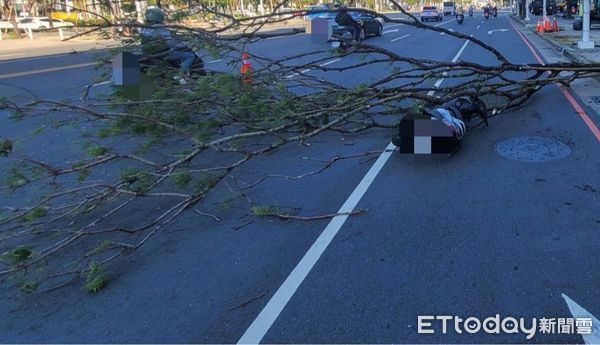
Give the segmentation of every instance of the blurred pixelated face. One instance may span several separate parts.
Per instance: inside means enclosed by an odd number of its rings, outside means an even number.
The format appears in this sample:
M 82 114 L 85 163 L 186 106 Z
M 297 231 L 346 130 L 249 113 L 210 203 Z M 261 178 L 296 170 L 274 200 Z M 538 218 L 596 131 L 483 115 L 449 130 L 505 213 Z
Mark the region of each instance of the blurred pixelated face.
M 399 129 L 399 136 L 401 141 L 400 150 L 401 153 L 407 153 L 424 155 L 429 154 L 449 154 L 453 153 L 457 150 L 459 142 L 455 137 L 451 129 L 442 121 L 427 115 L 415 115 L 409 114 L 400 122 Z
M 128 52 L 118 53 L 113 60 L 113 70 L 112 81 L 120 90 L 124 94 L 128 97 L 135 100 L 141 100 L 149 98 L 152 93 L 153 85 L 151 80 L 145 74 L 141 73 L 139 59 L 133 54 Z

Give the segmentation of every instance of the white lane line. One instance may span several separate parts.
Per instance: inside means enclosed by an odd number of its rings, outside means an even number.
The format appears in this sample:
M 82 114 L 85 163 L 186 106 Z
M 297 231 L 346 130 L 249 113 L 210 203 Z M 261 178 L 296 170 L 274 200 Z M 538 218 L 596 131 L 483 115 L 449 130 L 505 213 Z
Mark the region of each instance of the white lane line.
M 403 24 L 392 24 L 394 25 L 388 25 L 384 27 L 386 28 L 390 28 L 400 26 Z
M 396 41 L 410 36 L 410 34 L 406 34 L 406 35 L 401 36 L 394 39 L 390 40 L 390 42 L 394 42 Z
M 322 233 L 316 240 L 301 260 L 266 305 L 238 342 L 238 344 L 258 344 L 261 340 L 309 273 L 341 228 L 347 219 L 349 215 L 341 215 L 333 218 Z M 391 155 L 395 148 L 394 144 L 390 143 L 376 161 L 339 210 L 338 213 L 351 213 L 364 195 Z
M 565 301 L 572 315 L 575 319 L 586 318 L 590 321 L 591 334 L 581 334 L 585 344 L 600 344 L 600 321 L 592 314 L 589 311 L 582 307 L 566 295 L 564 294 L 560 294 Z
M 463 52 L 467 46 L 470 41 L 468 40 L 467 39 L 459 51 L 456 55 L 452 60 L 453 63 L 455 63 Z M 473 36 L 471 35 L 470 35 L 471 37 Z
M 312 70 L 310 69 L 306 69 L 302 70 L 297 73 L 293 73 L 291 74 L 286 76 L 285 78 L 289 79 L 294 77 L 308 72 Z M 319 66 L 321 67 L 326 66 L 333 63 L 342 60 L 338 58 L 321 64 Z
M 341 60 L 342 59 L 337 58 L 339 59 L 336 59 L 323 63 L 319 65 L 321 67 L 326 66 L 330 64 L 334 63 Z
M 480 27 L 480 25 L 477 25 L 476 29 L 479 29 Z
M 390 33 L 397 32 L 400 30 L 398 29 L 391 29 L 393 30 L 384 31 L 382 34 L 384 35 Z
M 453 63 L 457 61 L 460 56 L 463 52 L 470 41 L 466 40 L 464 44 L 462 46 L 459 51 L 452 60 Z M 433 84 L 435 88 L 438 88 L 444 80 L 446 78 L 441 78 Z M 431 96 L 435 93 L 432 89 L 432 91 L 430 91 L 429 90 L 428 95 Z M 447 76 L 447 72 L 443 72 L 442 76 L 444 77 Z
M 237 344 L 258 344 L 269 330 L 289 301 L 310 272 L 336 235 L 340 230 L 348 218 L 348 215 L 340 215 L 333 218 L 279 288 L 239 340 Z M 339 210 L 338 213 L 346 214 L 352 212 L 366 192 L 386 163 L 395 149 L 395 145 L 390 142 L 364 177 Z M 452 61 L 456 61 L 462 53 L 469 41 L 466 41 Z M 433 95 L 433 90 L 429 92 Z
M 37 74 L 46 73 L 65 70 L 93 66 L 98 64 L 95 62 L 89 62 L 87 63 L 83 63 L 57 67 L 48 68 L 16 73 L 2 74 L 0 75 L 0 79 L 5 79 L 9 78 L 25 76 Z
M 305 69 L 303 70 L 302 70 L 297 73 L 293 73 L 285 77 L 285 78 L 290 79 L 288 78 L 292 78 L 301 74 L 303 74 L 308 72 L 312 69 Z
M 445 22 L 439 23 L 433 26 L 437 27 L 451 22 L 452 22 L 456 20 L 457 19 L 452 19 L 450 20 Z
M 221 59 L 218 59 L 214 60 L 207 62 L 207 64 L 213 63 L 220 62 L 223 60 Z
M 443 32 L 441 33 L 439 34 L 441 35 L 445 35 L 445 33 Z

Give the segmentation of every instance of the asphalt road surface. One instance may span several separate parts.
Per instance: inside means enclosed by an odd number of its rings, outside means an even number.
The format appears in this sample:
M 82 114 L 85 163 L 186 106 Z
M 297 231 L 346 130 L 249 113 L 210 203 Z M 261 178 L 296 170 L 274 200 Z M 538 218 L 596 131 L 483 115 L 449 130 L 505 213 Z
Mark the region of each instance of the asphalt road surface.
M 530 342 L 563 343 L 583 342 L 578 334 L 537 334 L 529 340 L 523 332 L 514 334 L 458 333 L 451 328 L 444 335 L 439 322 L 433 325 L 434 333 L 419 334 L 418 316 L 507 317 L 530 319 L 573 317 L 560 294 L 566 294 L 594 315 L 600 315 L 600 254 L 600 177 L 599 132 L 600 116 L 585 105 L 579 114 L 572 104 L 582 104 L 575 93 L 550 85 L 524 106 L 491 119 L 490 127 L 470 133 L 459 153 L 446 161 L 418 160 L 391 152 L 340 162 L 322 173 L 294 181 L 274 179 L 247 194 L 255 203 L 299 207 L 307 215 L 366 208 L 362 215 L 307 222 L 288 222 L 247 216 L 247 204 L 240 199 L 222 208 L 226 188 L 218 188 L 197 208 L 218 215 L 222 222 L 188 212 L 139 252 L 112 269 L 109 285 L 101 292 L 91 296 L 76 286 L 34 297 L 23 297 L 8 289 L 0 289 L 0 341 L 7 343 L 63 342 L 176 343 L 192 342 L 227 343 L 245 342 L 286 343 L 512 343 Z M 33 58 L 3 58 L 0 51 L 0 93 L 19 97 L 12 84 L 28 88 L 46 97 L 76 99 L 78 90 L 94 78 L 93 66 L 87 65 L 93 53 L 64 54 Z M 234 175 L 250 184 L 266 172 L 291 175 L 303 174 L 320 166 L 316 159 L 326 160 L 336 155 L 382 150 L 389 145 L 390 131 L 378 130 L 355 135 L 325 134 L 308 147 L 295 145 L 253 161 Z M 447 35 L 395 24 L 386 24 L 383 35 L 366 41 L 405 55 L 436 60 L 463 60 L 486 64 L 496 63 L 492 54 L 472 44 Z M 475 36 L 497 48 L 513 62 L 535 63 L 539 52 L 531 49 L 504 15 L 485 21 L 479 13 L 459 25 L 450 16 L 438 25 Z M 558 161 L 535 163 L 507 160 L 496 153 L 494 147 L 501 139 L 518 136 L 538 136 L 560 140 L 570 148 L 570 155 Z M 284 56 L 318 47 L 304 35 L 266 40 L 251 46 L 253 54 Z M 314 69 L 290 72 L 289 79 L 302 77 L 293 73 L 321 73 L 325 79 L 354 85 L 389 72 L 391 66 L 373 65 L 348 73 Z M 358 61 L 358 57 L 328 58 L 317 64 L 336 68 Z M 0 120 L 0 135 L 24 130 L 3 116 Z M 208 68 L 226 69 L 227 57 L 206 59 Z M 58 143 L 48 143 L 47 153 L 61 158 Z

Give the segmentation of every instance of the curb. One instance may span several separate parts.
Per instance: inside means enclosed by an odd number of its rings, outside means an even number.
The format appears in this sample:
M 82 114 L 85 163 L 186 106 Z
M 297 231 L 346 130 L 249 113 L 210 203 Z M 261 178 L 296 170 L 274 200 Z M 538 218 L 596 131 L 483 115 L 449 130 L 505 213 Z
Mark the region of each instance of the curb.
M 574 54 L 569 50 L 573 48 L 566 47 L 552 40 L 546 36 L 542 35 L 535 31 L 528 29 L 525 23 L 521 19 L 517 18 L 513 15 L 507 16 L 515 22 L 519 24 L 549 44 L 554 48 L 562 55 L 566 56 L 570 60 L 573 62 L 583 64 L 592 63 L 594 62 L 582 57 L 578 56 Z

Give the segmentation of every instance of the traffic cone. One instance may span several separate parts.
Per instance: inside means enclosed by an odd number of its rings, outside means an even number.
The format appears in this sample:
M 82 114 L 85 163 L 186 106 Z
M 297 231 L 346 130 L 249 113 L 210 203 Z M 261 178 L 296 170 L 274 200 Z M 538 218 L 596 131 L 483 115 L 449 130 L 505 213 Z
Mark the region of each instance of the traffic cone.
M 553 31 L 556 32 L 560 31 L 557 20 L 558 19 L 554 18 L 553 25 Z
M 248 54 L 246 53 L 242 53 L 242 64 L 240 70 L 242 77 L 243 82 L 246 84 L 251 84 L 252 82 L 252 75 L 253 69 L 249 59 L 250 58 Z
M 552 32 L 552 25 L 549 19 L 547 18 L 545 18 L 544 21 L 544 32 Z
M 536 24 L 536 32 L 543 32 L 543 26 L 541 18 L 540 20 L 539 18 Z

